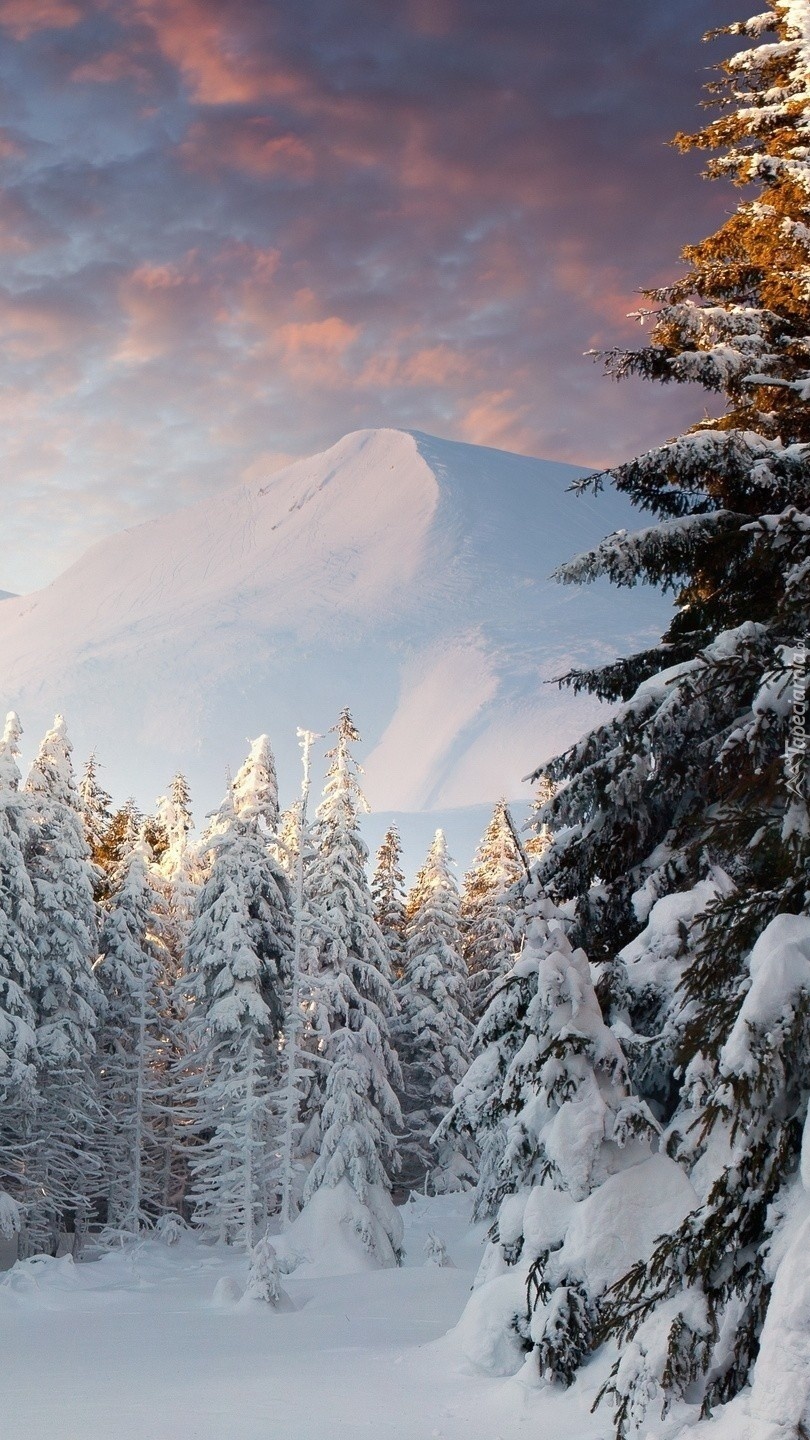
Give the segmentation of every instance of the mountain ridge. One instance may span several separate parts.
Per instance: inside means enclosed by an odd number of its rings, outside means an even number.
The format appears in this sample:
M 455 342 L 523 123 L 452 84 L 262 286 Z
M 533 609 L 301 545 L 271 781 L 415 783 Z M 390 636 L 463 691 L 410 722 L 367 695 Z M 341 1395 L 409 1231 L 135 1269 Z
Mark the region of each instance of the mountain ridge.
M 583 470 L 403 430 L 353 431 L 324 452 L 295 462 L 265 481 L 243 484 L 98 542 L 43 590 L 6 602 L 0 610 L 0 641 L 5 657 L 0 703 L 17 709 L 34 742 L 56 708 L 64 711 L 79 755 L 97 751 L 109 787 L 149 804 L 177 767 L 185 769 L 206 808 L 218 800 L 226 763 L 238 765 L 247 736 L 267 730 L 277 750 L 282 787 L 297 784 L 296 725 L 327 729 L 342 705 L 349 704 L 366 739 L 366 782 L 373 808 L 390 812 L 442 811 L 526 794 L 520 778 L 542 758 L 575 738 L 602 708 L 541 683 L 573 664 L 598 662 L 661 631 L 667 606 L 655 592 L 611 593 L 602 585 L 579 592 L 548 581 L 550 569 L 634 517 L 621 497 L 580 500 L 567 489 Z

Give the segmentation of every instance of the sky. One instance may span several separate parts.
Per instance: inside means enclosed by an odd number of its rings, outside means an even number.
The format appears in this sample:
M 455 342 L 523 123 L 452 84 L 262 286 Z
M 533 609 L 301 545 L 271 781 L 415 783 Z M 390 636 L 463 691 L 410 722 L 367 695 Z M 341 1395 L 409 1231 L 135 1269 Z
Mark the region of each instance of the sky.
M 704 412 L 702 394 L 607 379 L 585 351 L 638 342 L 639 289 L 677 274 L 679 248 L 712 230 L 735 204 L 732 191 L 700 179 L 701 157 L 680 155 L 666 142 L 699 124 L 701 89 L 724 44 L 700 45 L 703 30 L 739 16 L 726 0 L 239 0 L 0 0 L 0 438 L 4 522 L 0 530 L 0 588 L 24 592 L 47 582 L 98 538 L 324 448 L 352 429 L 378 426 L 414 427 L 449 438 L 594 466 L 613 463 L 669 436 Z

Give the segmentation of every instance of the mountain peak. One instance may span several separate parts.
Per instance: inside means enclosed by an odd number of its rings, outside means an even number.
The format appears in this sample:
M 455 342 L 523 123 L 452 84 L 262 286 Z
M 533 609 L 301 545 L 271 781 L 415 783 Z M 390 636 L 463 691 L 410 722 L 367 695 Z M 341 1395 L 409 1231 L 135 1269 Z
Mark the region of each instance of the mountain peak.
M 95 749 L 106 768 L 107 787 L 150 803 L 176 767 L 187 770 L 199 801 L 216 804 L 226 763 L 239 764 L 246 736 L 269 732 L 284 775 L 297 776 L 296 726 L 326 730 L 342 706 L 349 702 L 365 738 L 368 795 L 376 809 L 411 811 L 467 805 L 521 794 L 520 776 L 594 720 L 595 702 L 562 694 L 542 681 L 575 665 L 611 658 L 615 644 L 643 642 L 662 627 L 664 603 L 649 591 L 606 598 L 604 589 L 564 590 L 547 580 L 552 568 L 617 526 L 632 523 L 632 510 L 617 496 L 580 502 L 568 490 L 575 468 L 402 430 L 353 431 L 321 454 L 295 461 L 263 483 L 237 487 L 99 542 L 46 589 L 0 606 L 0 642 L 5 657 L 0 707 L 17 709 L 29 734 L 39 735 L 57 708 L 66 712 L 79 755 Z

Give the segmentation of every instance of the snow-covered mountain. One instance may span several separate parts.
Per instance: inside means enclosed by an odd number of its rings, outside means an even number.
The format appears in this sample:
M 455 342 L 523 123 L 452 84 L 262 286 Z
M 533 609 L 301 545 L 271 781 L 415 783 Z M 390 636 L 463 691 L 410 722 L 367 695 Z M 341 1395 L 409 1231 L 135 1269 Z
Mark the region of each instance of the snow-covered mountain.
M 325 731 L 348 703 L 363 734 L 367 789 L 374 809 L 389 812 L 439 811 L 528 793 L 520 778 L 536 763 L 576 736 L 593 718 L 598 707 L 542 683 L 572 665 L 611 656 L 660 632 L 667 606 L 654 592 L 564 588 L 547 579 L 554 566 L 618 526 L 634 524 L 632 511 L 617 496 L 579 499 L 566 492 L 576 469 L 394 429 L 353 432 L 325 453 L 296 462 L 264 483 L 241 486 L 103 541 L 42 591 L 5 600 L 0 608 L 1 705 L 19 709 L 31 750 L 58 708 L 65 712 L 79 758 L 96 749 L 107 787 L 150 804 L 178 766 L 188 770 L 198 805 L 212 806 L 220 796 L 226 764 L 239 764 L 247 737 L 267 730 L 273 741 L 287 798 L 298 779 L 297 725 Z

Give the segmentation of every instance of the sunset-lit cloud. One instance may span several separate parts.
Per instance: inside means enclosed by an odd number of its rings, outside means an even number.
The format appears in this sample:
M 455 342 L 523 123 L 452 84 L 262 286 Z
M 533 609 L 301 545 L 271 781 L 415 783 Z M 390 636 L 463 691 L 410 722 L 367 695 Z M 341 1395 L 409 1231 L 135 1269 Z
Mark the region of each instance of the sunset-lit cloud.
M 460 418 L 461 437 L 471 443 L 501 448 L 528 449 L 532 436 L 532 429 L 525 423 L 528 406 L 518 404 L 513 390 L 507 389 L 477 396 L 469 408 Z
M 298 135 L 279 129 L 271 117 L 260 115 L 241 116 L 215 113 L 193 124 L 180 148 L 181 155 L 189 166 L 213 176 L 232 171 L 241 171 L 260 180 L 275 176 L 284 176 L 305 180 L 313 177 L 316 162 L 312 147 Z
M 410 426 L 470 441 L 586 463 L 606 462 L 665 437 L 702 410 L 701 395 L 606 383 L 583 352 L 637 339 L 638 287 L 676 272 L 678 248 L 718 221 L 729 198 L 699 179 L 700 162 L 665 147 L 673 132 L 699 122 L 697 103 L 711 53 L 700 46 L 706 6 L 697 0 L 608 7 L 596 0 L 573 7 L 565 0 L 405 0 L 309 0 L 0 0 L 0 260 L 0 378 L 16 403 L 3 407 L 3 472 L 15 513 L 0 542 L 0 588 L 26 588 L 47 578 L 86 544 L 115 528 L 278 467 L 281 460 L 329 445 L 348 429 L 381 424 Z M 731 0 L 712 0 L 712 24 L 736 15 Z
M 71 28 L 80 21 L 82 13 L 79 7 L 70 0 L 0 0 L 0 23 L 15 40 L 24 40 L 39 31 Z
M 138 18 L 151 27 L 157 47 L 165 58 L 177 67 L 187 86 L 192 99 L 206 105 L 217 105 L 247 103 L 263 97 L 266 83 L 260 57 L 247 45 L 233 14 L 235 7 L 206 0 L 142 0 L 132 7 Z
M 200 325 L 207 322 L 205 297 L 200 297 L 201 279 L 194 266 L 195 257 L 193 253 L 180 264 L 142 264 L 121 282 L 119 297 L 125 327 L 121 342 L 113 356 L 120 361 L 144 363 L 172 352 Z

